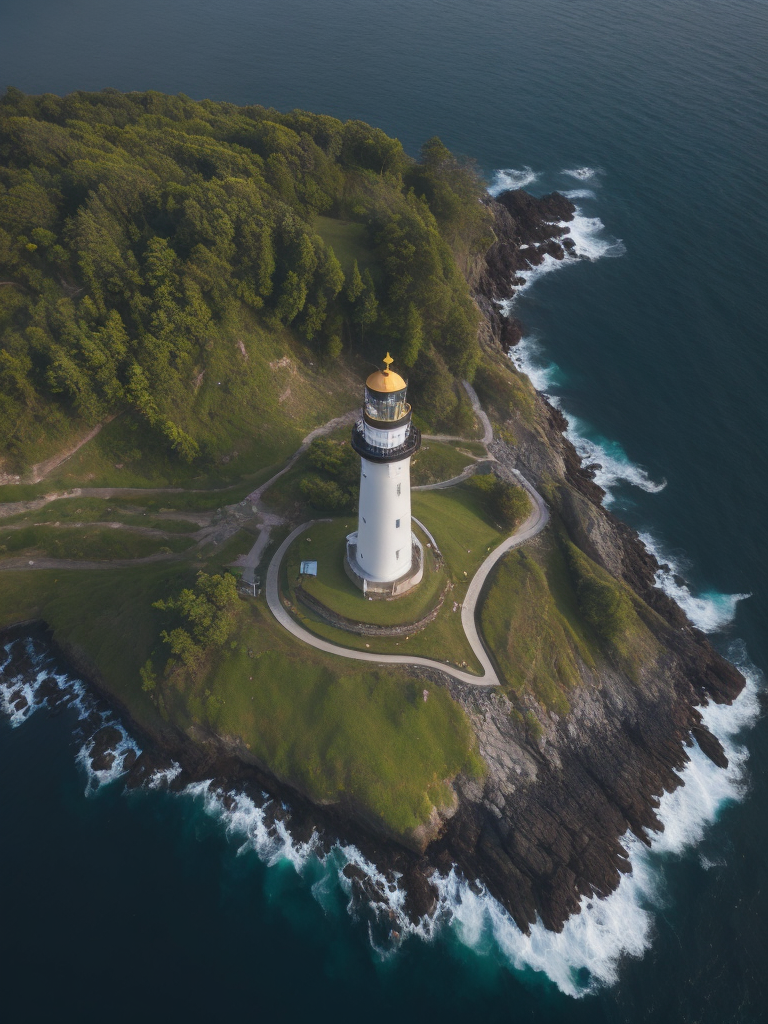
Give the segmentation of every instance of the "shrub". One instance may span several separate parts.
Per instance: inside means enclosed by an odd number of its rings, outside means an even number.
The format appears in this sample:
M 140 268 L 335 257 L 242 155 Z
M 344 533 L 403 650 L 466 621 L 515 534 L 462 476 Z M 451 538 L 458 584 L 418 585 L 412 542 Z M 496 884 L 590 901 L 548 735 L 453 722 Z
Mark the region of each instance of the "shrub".
M 631 600 L 620 585 L 576 547 L 569 544 L 567 549 L 569 565 L 573 576 L 579 607 L 586 620 L 599 636 L 613 643 L 621 639 L 624 634 L 634 626 L 636 617 Z
M 238 601 L 235 577 L 228 573 L 212 576 L 200 571 L 194 589 L 186 588 L 175 598 L 157 601 L 152 606 L 158 610 L 176 612 L 184 624 L 169 631 L 164 630 L 161 635 L 172 651 L 190 669 L 195 668 L 209 650 L 223 646 L 231 634 L 234 627 L 234 609 Z M 142 676 L 145 687 L 149 677 Z
M 320 511 L 331 512 L 337 512 L 351 509 L 354 504 L 354 496 L 348 491 L 343 489 L 336 481 L 325 479 L 316 475 L 310 475 L 303 478 L 300 483 L 301 491 L 312 506 Z
M 499 479 L 493 474 L 483 474 L 472 477 L 471 485 L 485 496 L 490 515 L 502 525 L 510 529 L 515 527 L 525 520 L 531 509 L 529 497 L 523 488 Z

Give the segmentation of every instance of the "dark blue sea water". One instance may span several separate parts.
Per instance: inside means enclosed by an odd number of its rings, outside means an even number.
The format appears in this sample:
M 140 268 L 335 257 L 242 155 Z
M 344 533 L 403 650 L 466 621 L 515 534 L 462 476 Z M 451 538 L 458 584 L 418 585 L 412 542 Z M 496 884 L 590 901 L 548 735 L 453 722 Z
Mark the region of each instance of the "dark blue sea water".
M 768 350 L 765 326 L 768 117 L 768 8 L 763 0 L 528 0 L 322 0 L 239 0 L 3 2 L 0 12 L 0 81 L 32 92 L 146 88 L 286 108 L 297 106 L 376 123 L 413 151 L 435 132 L 453 149 L 476 157 L 491 181 L 499 170 L 535 191 L 578 190 L 580 248 L 594 258 L 536 276 L 516 299 L 516 311 L 530 331 L 518 357 L 571 418 L 573 439 L 600 464 L 613 506 L 683 573 L 690 586 L 660 579 L 719 646 L 750 670 L 750 689 L 735 711 L 717 711 L 713 724 L 734 757 L 728 775 L 695 758 L 683 788 L 663 807 L 667 830 L 650 855 L 634 850 L 635 873 L 613 898 L 583 913 L 556 939 L 539 931 L 525 941 L 486 902 L 445 891 L 455 918 L 430 942 L 411 936 L 392 957 L 378 954 L 365 921 L 349 916 L 334 868 L 293 851 L 294 862 L 249 842 L 201 799 L 151 792 L 126 796 L 117 782 L 85 797 L 88 780 L 75 758 L 74 710 L 52 719 L 38 713 L 17 729 L 0 723 L 0 968 L 2 1017 L 9 1020 L 282 1020 L 618 1022 L 757 1022 L 768 1018 L 768 725 L 761 715 L 759 668 L 767 665 L 768 558 L 764 536 L 768 498 Z

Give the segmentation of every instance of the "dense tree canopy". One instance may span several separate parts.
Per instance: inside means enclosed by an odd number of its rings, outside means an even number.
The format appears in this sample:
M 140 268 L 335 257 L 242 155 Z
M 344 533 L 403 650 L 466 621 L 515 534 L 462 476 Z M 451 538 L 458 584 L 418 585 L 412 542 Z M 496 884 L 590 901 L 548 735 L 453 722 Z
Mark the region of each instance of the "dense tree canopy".
M 473 169 L 458 162 L 436 138 L 425 145 L 420 163 L 408 158 L 398 141 L 365 124 L 297 111 L 287 113 L 148 92 L 27 96 L 11 88 L 0 101 L 0 433 L 0 456 L 11 466 L 25 463 L 25 423 L 50 417 L 91 424 L 121 409 L 131 411 L 185 461 L 201 457 L 201 439 L 184 417 L 194 382 L 205 368 L 222 321 L 245 311 L 267 330 L 289 330 L 323 360 L 334 360 L 346 344 L 372 352 L 386 344 L 409 366 L 425 407 L 447 400 L 454 376 L 471 376 L 477 357 L 477 315 L 451 251 L 479 249 L 488 244 L 488 217 L 478 200 L 482 187 Z M 316 227 L 318 216 L 363 224 L 371 265 L 346 267 Z

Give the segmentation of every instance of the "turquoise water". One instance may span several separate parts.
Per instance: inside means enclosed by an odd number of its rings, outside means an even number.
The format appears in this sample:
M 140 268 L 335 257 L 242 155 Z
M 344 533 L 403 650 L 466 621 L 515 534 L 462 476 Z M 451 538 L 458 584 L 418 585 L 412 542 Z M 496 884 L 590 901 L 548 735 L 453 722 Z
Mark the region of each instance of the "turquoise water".
M 297 106 L 370 121 L 399 137 L 411 152 L 435 132 L 453 149 L 476 156 L 491 182 L 501 169 L 536 193 L 555 188 L 579 193 L 581 249 L 594 258 L 535 277 L 514 302 L 530 333 L 518 356 L 571 417 L 573 437 L 591 459 L 601 462 L 612 505 L 672 561 L 689 582 L 658 580 L 739 664 L 765 667 L 768 561 L 762 530 L 768 501 L 765 312 L 767 200 L 765 175 L 768 13 L 758 0 L 632 4 L 615 0 L 521 2 L 258 2 L 167 0 L 162 4 L 27 0 L 0 13 L 0 64 L 5 82 L 33 92 L 99 88 L 156 89 L 287 108 Z M 125 795 L 117 782 L 89 798 L 72 731 L 76 714 L 35 715 L 18 728 L 0 725 L 0 848 L 3 999 L 14 1021 L 76 1014 L 80 1020 L 231 1018 L 408 1020 L 749 1022 L 764 1019 L 767 956 L 768 740 L 756 671 L 746 700 L 712 723 L 736 757 L 728 776 L 695 759 L 682 790 L 663 808 L 668 828 L 651 855 L 634 851 L 635 874 L 614 899 L 586 910 L 555 942 L 538 933 L 526 944 L 488 904 L 446 887 L 443 904 L 453 917 L 430 942 L 411 936 L 395 954 L 381 953 L 375 924 L 348 913 L 336 866 L 294 853 L 300 873 L 274 849 L 226 832 L 226 819 L 199 796 L 178 798 L 159 792 Z

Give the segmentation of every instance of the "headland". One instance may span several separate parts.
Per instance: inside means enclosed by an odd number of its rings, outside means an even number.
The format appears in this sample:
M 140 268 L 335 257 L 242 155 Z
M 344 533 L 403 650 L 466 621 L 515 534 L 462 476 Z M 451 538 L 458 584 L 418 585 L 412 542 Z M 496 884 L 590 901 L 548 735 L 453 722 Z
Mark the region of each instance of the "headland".
M 602 507 L 602 492 L 566 437 L 563 417 L 507 358 L 523 329 L 499 310 L 520 273 L 544 259 L 578 259 L 567 233 L 574 206 L 558 193 L 537 199 L 519 190 L 489 199 L 473 171 L 432 139 L 416 162 L 377 129 L 304 114 L 109 93 L 40 100 L 13 94 L 0 110 L 18 202 L 0 293 L 11 332 L 3 502 L 0 622 L 22 637 L 41 621 L 64 656 L 117 711 L 142 748 L 129 757 L 101 719 L 94 719 L 93 762 L 141 786 L 174 763 L 173 789 L 208 778 L 232 801 L 266 792 L 277 798 L 272 812 L 298 836 L 353 842 L 385 872 L 398 872 L 414 919 L 435 907 L 434 873 L 456 869 L 487 887 L 525 931 L 537 918 L 557 930 L 586 895 L 609 894 L 630 865 L 620 839 L 629 831 L 648 842 L 660 794 L 677 786 L 692 742 L 722 766 L 725 753 L 700 718 L 704 701 L 732 702 L 744 681 L 654 584 L 658 564 L 631 529 Z M 420 456 L 428 485 L 462 477 L 453 486 L 414 494 L 414 513 L 444 553 L 454 595 L 409 642 L 418 657 L 373 652 L 360 666 L 332 651 L 339 638 L 318 649 L 275 619 L 268 572 L 295 527 L 310 518 L 353 516 L 358 465 L 346 438 L 362 375 L 382 341 L 395 335 L 422 406 L 421 436 L 435 438 Z M 489 550 L 507 542 L 493 493 L 467 466 L 488 454 L 507 477 L 524 478 L 549 509 L 548 526 L 488 564 Z M 65 700 L 48 676 L 38 681 L 28 647 L 15 643 L 5 669 L 8 707 L 21 716 L 33 702 Z M 499 686 L 469 685 L 459 664 L 484 651 Z M 459 605 L 470 651 L 445 671 L 438 649 L 455 635 Z M 240 594 L 227 568 L 240 560 L 263 585 Z M 28 183 L 43 150 L 61 154 L 45 168 L 46 185 Z M 153 163 L 158 146 L 168 148 L 165 179 Z M 207 124 L 205 141 L 184 126 L 196 118 Z M 350 871 L 363 899 L 376 899 L 365 881 Z M 329 433 L 310 439 L 319 424 L 331 421 Z

